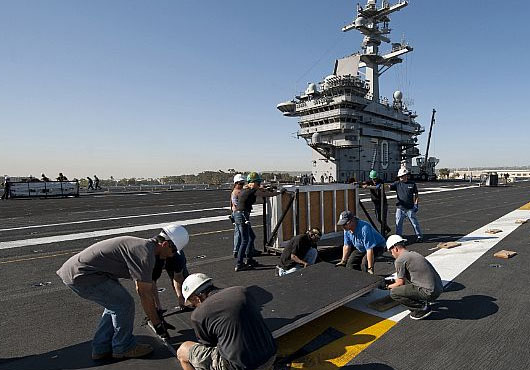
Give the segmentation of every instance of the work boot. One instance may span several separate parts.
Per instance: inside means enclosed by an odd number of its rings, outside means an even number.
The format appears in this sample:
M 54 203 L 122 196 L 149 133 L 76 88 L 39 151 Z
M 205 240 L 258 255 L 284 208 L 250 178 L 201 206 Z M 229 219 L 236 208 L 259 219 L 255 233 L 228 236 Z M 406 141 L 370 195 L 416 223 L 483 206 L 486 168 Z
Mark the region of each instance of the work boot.
M 416 239 L 416 243 L 423 243 L 424 239 L 423 240 L 423 236 L 419 235 L 421 236 L 417 236 Z
M 259 264 L 256 260 L 252 259 L 248 259 L 246 263 L 246 265 L 253 267 L 255 267 L 259 265 Z
M 138 358 L 143 357 L 150 354 L 153 350 L 153 348 L 148 344 L 138 344 L 130 350 L 126 352 L 122 353 L 114 353 L 113 352 L 112 357 L 116 359 L 133 358 Z
M 100 353 L 98 353 L 92 352 L 92 360 L 97 361 L 107 360 L 112 358 L 112 352 Z

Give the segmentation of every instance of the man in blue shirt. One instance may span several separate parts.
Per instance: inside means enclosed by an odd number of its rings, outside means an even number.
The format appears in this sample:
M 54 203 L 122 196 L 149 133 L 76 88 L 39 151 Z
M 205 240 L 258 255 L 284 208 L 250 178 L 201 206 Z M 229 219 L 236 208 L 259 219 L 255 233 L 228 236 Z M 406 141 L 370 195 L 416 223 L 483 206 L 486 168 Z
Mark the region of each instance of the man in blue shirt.
M 337 225 L 344 227 L 344 238 L 343 255 L 341 261 L 336 265 L 374 274 L 375 257 L 384 253 L 385 245 L 385 239 L 368 223 L 359 219 L 350 211 L 343 211 L 340 215 Z

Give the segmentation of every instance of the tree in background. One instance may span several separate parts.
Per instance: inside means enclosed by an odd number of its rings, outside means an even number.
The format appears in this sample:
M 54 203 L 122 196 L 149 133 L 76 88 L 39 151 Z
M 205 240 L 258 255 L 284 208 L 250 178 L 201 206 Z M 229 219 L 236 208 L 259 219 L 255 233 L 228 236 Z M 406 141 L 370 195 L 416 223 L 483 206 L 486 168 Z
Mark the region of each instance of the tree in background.
M 445 178 L 447 179 L 449 178 L 450 170 L 447 168 L 443 168 L 439 170 L 439 175 L 441 178 Z

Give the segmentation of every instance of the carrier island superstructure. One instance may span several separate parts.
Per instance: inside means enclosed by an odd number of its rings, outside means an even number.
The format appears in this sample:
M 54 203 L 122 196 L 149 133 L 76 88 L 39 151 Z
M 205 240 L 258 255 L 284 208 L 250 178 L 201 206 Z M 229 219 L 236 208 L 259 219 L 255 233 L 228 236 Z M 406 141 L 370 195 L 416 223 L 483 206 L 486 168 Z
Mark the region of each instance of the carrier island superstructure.
M 309 83 L 305 92 L 289 101 L 278 104 L 277 108 L 286 116 L 299 118 L 298 136 L 304 139 L 313 150 L 312 165 L 312 174 L 316 182 L 346 182 L 352 179 L 359 181 L 366 180 L 370 171 L 374 168 L 383 180 L 393 180 L 401 166 L 411 167 L 413 158 L 420 155 L 417 145 L 417 136 L 424 132 L 424 128 L 415 121 L 416 114 L 407 108 L 400 91 L 394 92 L 392 102 L 379 96 L 379 77 L 392 66 L 402 62 L 401 56 L 412 51 L 412 47 L 403 42 L 397 43 L 390 42 L 389 15 L 407 6 L 408 1 L 400 1 L 393 5 L 384 0 L 379 8 L 376 0 L 368 0 L 365 6 L 357 5 L 357 16 L 353 22 L 343 27 L 342 31 L 356 30 L 364 35 L 361 47 L 361 51 L 335 61 L 334 72 L 318 84 Z M 387 54 L 380 54 L 380 44 L 391 43 L 391 49 Z M 437 161 L 433 158 L 427 162 L 433 174 Z M 422 164 L 425 158 L 419 158 L 418 165 Z

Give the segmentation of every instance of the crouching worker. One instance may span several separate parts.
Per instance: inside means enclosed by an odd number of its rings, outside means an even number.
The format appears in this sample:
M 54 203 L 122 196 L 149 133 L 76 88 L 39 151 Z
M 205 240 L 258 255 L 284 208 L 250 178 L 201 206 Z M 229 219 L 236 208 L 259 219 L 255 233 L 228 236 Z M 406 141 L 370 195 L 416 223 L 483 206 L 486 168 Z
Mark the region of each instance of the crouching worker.
M 344 267 L 374 274 L 375 258 L 383 254 L 385 249 L 385 240 L 379 232 L 367 222 L 360 220 L 350 211 L 343 211 L 340 215 L 337 225 L 342 226 L 344 230 L 344 236 L 343 255 L 341 261 L 335 265 Z
M 391 290 L 390 297 L 411 310 L 410 318 L 416 320 L 420 320 L 425 318 L 432 313 L 429 303 L 437 299 L 443 290 L 443 285 L 440 276 L 426 258 L 416 252 L 408 250 L 405 246 L 406 240 L 398 235 L 391 235 L 386 242 L 387 248 L 395 259 L 396 277 L 394 282 L 386 287 Z
M 236 286 L 219 290 L 214 286 L 211 278 L 201 273 L 195 273 L 186 278 L 183 284 L 183 292 L 185 300 L 196 307 L 191 316 L 192 326 L 200 343 L 188 341 L 182 343 L 177 352 L 177 356 L 183 369 L 226 370 L 230 369 L 247 370 L 261 370 L 272 369 L 275 360 L 276 346 L 274 340 L 261 315 L 259 307 L 249 293 L 245 287 Z
M 121 284 L 118 279 L 131 279 L 135 281 L 136 289 L 145 312 L 159 336 L 169 338 L 167 331 L 156 310 L 156 298 L 153 292 L 152 275 L 156 257 L 163 259 L 171 257 L 176 252 L 176 248 L 170 237 L 158 239 L 145 239 L 128 236 L 122 236 L 98 242 L 94 244 L 67 260 L 57 272 L 65 284 L 82 298 L 92 301 L 104 307 L 104 311 L 92 342 L 92 357 L 95 361 L 110 358 L 131 358 L 142 357 L 152 352 L 152 347 L 147 344 L 138 344 L 132 333 L 134 328 L 135 306 L 133 298 Z
M 292 238 L 284 249 L 280 258 L 280 264 L 277 266 L 278 270 L 278 275 L 281 276 L 291 273 L 315 263 L 318 254 L 316 246 L 322 235 L 321 231 L 317 228 L 314 228 L 301 235 L 298 235 Z

